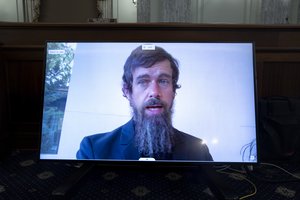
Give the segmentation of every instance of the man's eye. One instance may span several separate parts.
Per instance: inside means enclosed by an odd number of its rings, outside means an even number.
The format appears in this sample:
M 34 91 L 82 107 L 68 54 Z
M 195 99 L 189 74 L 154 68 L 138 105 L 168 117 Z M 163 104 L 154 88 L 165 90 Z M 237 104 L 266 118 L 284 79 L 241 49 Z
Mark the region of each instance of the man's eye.
M 170 84 L 170 81 L 167 79 L 161 79 L 160 81 L 159 79 L 159 84 L 166 86 Z
M 137 82 L 139 85 L 146 85 L 149 81 L 145 79 L 142 79 Z

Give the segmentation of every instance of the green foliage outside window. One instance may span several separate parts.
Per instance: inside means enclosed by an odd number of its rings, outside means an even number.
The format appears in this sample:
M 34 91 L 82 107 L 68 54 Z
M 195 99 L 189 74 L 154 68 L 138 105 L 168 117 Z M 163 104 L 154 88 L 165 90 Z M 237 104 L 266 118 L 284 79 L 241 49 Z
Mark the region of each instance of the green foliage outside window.
M 59 141 L 63 119 L 63 115 L 66 103 L 67 94 L 69 86 L 70 78 L 72 72 L 72 68 L 74 56 L 74 48 L 66 43 L 49 43 L 46 64 L 45 88 L 44 95 L 44 103 L 42 141 L 41 149 L 41 153 L 50 154 L 56 154 L 58 150 Z

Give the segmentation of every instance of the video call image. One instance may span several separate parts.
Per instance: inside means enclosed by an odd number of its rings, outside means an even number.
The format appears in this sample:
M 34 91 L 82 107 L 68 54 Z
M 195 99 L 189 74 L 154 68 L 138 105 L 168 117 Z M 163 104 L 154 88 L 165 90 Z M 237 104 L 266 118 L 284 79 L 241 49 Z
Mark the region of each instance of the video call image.
M 134 161 L 139 160 L 183 162 L 257 162 L 256 141 L 255 84 L 253 43 L 185 43 L 117 42 L 48 42 L 45 54 L 45 80 L 42 129 L 41 136 L 40 159 L 69 160 L 99 160 Z

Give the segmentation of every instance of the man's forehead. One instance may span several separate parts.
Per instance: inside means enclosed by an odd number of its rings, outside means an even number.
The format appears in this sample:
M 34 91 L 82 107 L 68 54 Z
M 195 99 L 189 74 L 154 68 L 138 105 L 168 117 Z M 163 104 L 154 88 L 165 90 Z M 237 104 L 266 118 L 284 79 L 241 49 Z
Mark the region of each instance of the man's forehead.
M 145 77 L 147 76 L 151 77 L 152 76 L 158 77 L 159 76 L 172 76 L 172 69 L 169 61 L 168 60 L 164 60 L 166 61 L 159 62 L 155 64 L 150 67 L 137 67 L 133 72 L 133 77 L 135 78 L 143 76 Z

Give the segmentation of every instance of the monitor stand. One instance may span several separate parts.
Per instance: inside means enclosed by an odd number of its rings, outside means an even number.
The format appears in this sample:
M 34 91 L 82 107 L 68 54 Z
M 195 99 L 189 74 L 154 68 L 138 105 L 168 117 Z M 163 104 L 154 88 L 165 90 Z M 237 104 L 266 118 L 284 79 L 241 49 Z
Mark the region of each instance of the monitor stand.
M 196 181 L 203 182 L 206 184 L 213 194 L 218 200 L 232 200 L 239 199 L 235 193 L 233 188 L 226 184 L 224 178 L 213 169 L 213 165 L 200 165 L 197 171 L 193 171 L 197 179 Z M 63 183 L 53 190 L 52 197 L 59 199 L 64 199 L 68 197 L 72 192 L 80 181 L 89 171 L 93 169 L 97 165 L 90 163 L 85 163 L 75 171 L 75 173 L 65 179 Z

